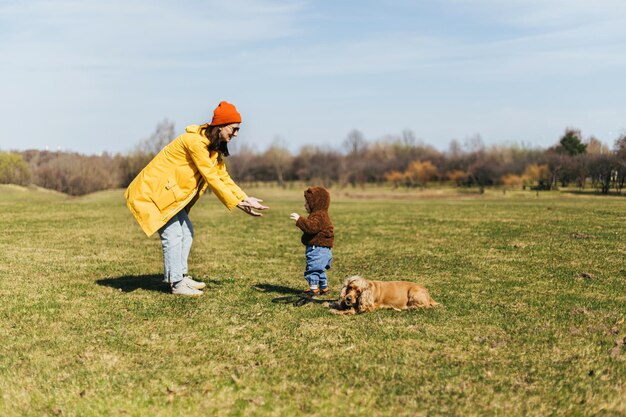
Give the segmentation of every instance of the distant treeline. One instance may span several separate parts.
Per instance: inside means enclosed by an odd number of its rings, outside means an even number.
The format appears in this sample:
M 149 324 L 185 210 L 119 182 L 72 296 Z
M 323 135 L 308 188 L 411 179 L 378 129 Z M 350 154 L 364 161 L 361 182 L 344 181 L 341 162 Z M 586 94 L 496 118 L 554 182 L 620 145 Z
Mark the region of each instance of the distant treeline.
M 554 189 L 560 187 L 573 186 L 584 189 L 590 186 L 604 194 L 611 192 L 621 193 L 626 181 L 626 135 L 619 136 L 612 148 L 593 137 L 584 138 L 579 130 L 569 128 L 548 150 L 514 145 L 486 147 L 478 135 L 462 144 L 453 139 L 447 151 L 442 152 L 416 139 L 411 131 L 373 141 L 367 141 L 359 131 L 351 131 L 339 149 L 316 146 L 304 146 L 295 156 L 278 140 L 262 152 L 235 140 L 227 164 L 231 175 L 235 180 L 245 182 L 276 182 L 281 185 L 294 180 L 331 186 L 360 186 L 370 183 L 387 183 L 394 187 L 425 187 L 445 183 L 460 187 L 476 187 L 482 191 L 484 187 L 497 186 L 511 188 Z M 79 195 L 110 188 L 126 187 L 159 150 L 175 137 L 175 130 L 172 123 L 165 121 L 158 125 L 153 135 L 136 146 L 134 150 L 126 154 L 90 156 L 77 153 L 32 150 L 17 152 L 0 152 L 0 182 L 24 185 L 33 184 L 73 195 Z

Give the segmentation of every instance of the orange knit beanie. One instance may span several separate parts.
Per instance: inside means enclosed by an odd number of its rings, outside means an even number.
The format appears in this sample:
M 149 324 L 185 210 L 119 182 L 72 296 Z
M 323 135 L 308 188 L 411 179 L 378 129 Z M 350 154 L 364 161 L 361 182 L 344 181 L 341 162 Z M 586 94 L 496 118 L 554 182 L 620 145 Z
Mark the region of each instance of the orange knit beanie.
M 225 101 L 221 101 L 217 107 L 214 111 L 213 118 L 209 126 L 216 126 L 228 124 L 233 123 L 241 123 L 241 116 L 234 105 L 229 103 Z

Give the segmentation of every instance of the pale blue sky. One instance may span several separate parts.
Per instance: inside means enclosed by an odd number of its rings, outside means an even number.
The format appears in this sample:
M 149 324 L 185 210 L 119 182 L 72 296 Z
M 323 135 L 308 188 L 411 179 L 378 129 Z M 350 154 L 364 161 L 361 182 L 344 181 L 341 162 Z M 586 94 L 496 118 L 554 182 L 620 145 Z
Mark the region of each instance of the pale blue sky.
M 593 135 L 609 145 L 626 129 L 626 2 L 622 0 L 387 0 L 337 1 L 277 0 L 169 1 L 149 0 L 0 0 L 0 150 L 38 148 L 72 150 L 87 153 L 124 152 L 152 133 L 157 123 L 168 117 L 180 133 L 187 124 L 206 122 L 220 99 L 236 104 L 244 118 L 239 141 L 264 149 L 278 136 L 295 152 L 304 144 L 339 146 L 351 129 L 360 129 L 368 140 L 410 129 L 424 142 L 444 150 L 452 138 L 462 141 L 479 133 L 487 144 L 523 143 L 544 147 L 554 144 L 567 126 L 581 128 L 585 136 Z

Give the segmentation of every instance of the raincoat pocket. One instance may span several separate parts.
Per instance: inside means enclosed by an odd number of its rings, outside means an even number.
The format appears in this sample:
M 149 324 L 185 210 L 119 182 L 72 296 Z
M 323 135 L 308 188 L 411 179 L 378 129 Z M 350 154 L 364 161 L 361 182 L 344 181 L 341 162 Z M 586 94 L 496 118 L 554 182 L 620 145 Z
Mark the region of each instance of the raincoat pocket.
M 185 200 L 185 195 L 178 184 L 176 183 L 168 183 L 168 186 L 166 186 L 166 189 L 169 189 L 173 194 L 176 201 L 180 202 L 184 200 Z
M 153 202 L 161 212 L 162 212 L 169 207 L 175 203 L 184 200 L 184 195 L 177 184 L 173 180 L 168 180 L 165 186 L 157 193 L 151 196 L 150 197 Z
M 171 192 L 166 192 L 159 195 L 150 196 L 150 198 L 160 211 L 162 212 L 174 203 L 176 202 L 176 200 Z

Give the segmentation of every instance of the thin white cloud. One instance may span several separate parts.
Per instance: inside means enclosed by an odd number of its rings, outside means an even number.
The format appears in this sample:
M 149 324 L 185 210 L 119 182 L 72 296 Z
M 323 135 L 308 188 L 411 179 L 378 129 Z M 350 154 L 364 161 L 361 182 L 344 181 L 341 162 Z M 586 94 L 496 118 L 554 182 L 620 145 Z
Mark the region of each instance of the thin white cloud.
M 433 0 L 418 2 L 394 0 L 387 14 L 386 2 L 372 1 L 356 5 L 358 18 L 351 18 L 345 5 L 295 0 L 128 1 L 58 0 L 0 0 L 0 90 L 13 99 L 0 102 L 0 121 L 7 133 L 0 140 L 0 147 L 7 148 L 7 139 L 18 135 L 20 127 L 37 119 L 64 148 L 95 149 L 118 149 L 148 133 L 153 123 L 165 116 L 180 120 L 199 118 L 208 100 L 223 96 L 255 110 L 248 118 L 249 135 L 272 137 L 278 132 L 307 142 L 336 131 L 339 136 L 355 127 L 383 134 L 394 128 L 415 127 L 418 135 L 442 141 L 478 132 L 496 138 L 511 125 L 533 125 L 533 135 L 561 130 L 566 125 L 581 120 L 597 132 L 606 125 L 614 130 L 622 127 L 623 111 L 615 97 L 625 94 L 620 72 L 626 71 L 626 3 L 607 0 L 592 2 L 577 0 Z M 108 121 L 87 142 L 66 135 L 77 124 L 86 129 L 103 121 Z M 272 110 L 287 103 L 292 129 L 282 133 L 284 114 Z M 555 96 L 571 107 L 556 110 L 544 102 Z M 303 119 L 323 120 L 323 130 L 315 131 Z M 387 100 L 395 103 L 386 114 L 375 103 Z M 331 94 L 334 100 L 330 107 L 314 105 Z M 404 19 L 399 25 L 380 27 L 378 22 L 392 23 L 396 17 Z M 437 22 L 427 30 L 421 25 L 428 16 Z M 575 92 L 579 86 L 587 91 L 584 103 Z M 594 114 L 601 101 L 605 109 Z M 510 111 L 498 112 L 505 105 Z
M 458 13 L 466 13 L 487 26 L 499 26 L 492 37 L 475 36 L 471 33 L 450 35 L 420 35 L 418 26 L 412 31 L 388 31 L 381 33 L 366 30 L 359 39 L 344 38 L 331 41 L 322 36 L 295 45 L 280 43 L 259 49 L 252 48 L 231 53 L 232 60 L 222 65 L 253 65 L 281 74 L 295 76 L 320 76 L 394 73 L 404 71 L 423 73 L 442 72 L 489 76 L 498 75 L 552 75 L 566 72 L 570 74 L 592 74 L 596 71 L 624 68 L 626 64 L 626 2 L 610 0 L 591 2 L 580 0 L 513 0 L 505 2 L 493 0 L 436 0 Z M 187 65 L 203 67 L 216 64 L 206 56 L 192 63 L 160 60 L 160 65 Z M 514 31 L 503 30 L 501 25 L 518 26 Z
M 441 3 L 458 12 L 466 13 L 480 19 L 487 21 L 497 21 L 503 23 L 525 27 L 564 27 L 594 21 L 624 20 L 626 13 L 626 2 L 619 0 L 510 0 L 503 1 L 499 0 L 440 0 Z
M 0 22 L 10 23 L 9 28 L 0 29 L 0 60 L 10 56 L 25 64 L 40 65 L 43 60 L 48 66 L 70 66 L 74 65 L 103 66 L 131 64 L 190 55 L 195 53 L 199 56 L 213 54 L 217 58 L 224 57 L 229 49 L 235 50 L 242 45 L 248 45 L 280 39 L 297 32 L 298 12 L 306 5 L 300 1 L 281 2 L 274 0 L 255 1 L 241 0 L 199 2 L 155 2 L 146 0 L 114 1 L 110 2 L 58 0 L 47 1 L 35 0 L 23 0 L 0 3 Z
M 238 65 L 245 65 L 246 60 L 274 70 L 282 74 L 296 76 L 317 76 L 411 72 L 419 74 L 456 74 L 461 77 L 472 76 L 514 75 L 527 77 L 560 74 L 591 74 L 609 69 L 626 69 L 626 29 L 618 22 L 610 22 L 601 27 L 590 24 L 546 33 L 525 35 L 501 39 L 467 39 L 419 36 L 405 33 L 370 35 L 361 39 L 327 43 L 318 43 L 295 48 L 281 47 L 234 56 Z
M 494 21 L 511 20 L 518 22 L 553 22 L 564 19 L 581 19 L 579 24 L 486 40 L 469 37 L 422 36 L 416 32 L 365 33 L 360 39 L 342 39 L 331 42 L 323 38 L 309 40 L 293 46 L 288 42 L 280 42 L 299 32 L 297 24 L 309 10 L 308 4 L 301 1 L 262 1 L 242 0 L 175 3 L 140 0 L 103 2 L 60 0 L 24 0 L 0 4 L 0 19 L 9 17 L 28 20 L 30 25 L 21 25 L 18 34 L 11 37 L 10 43 L 0 41 L 0 62 L 7 64 L 17 62 L 34 69 L 40 66 L 85 69 L 138 69 L 150 67 L 177 69 L 255 65 L 288 75 L 313 76 L 378 73 L 405 71 L 458 71 L 461 66 L 466 71 L 482 72 L 486 74 L 520 72 L 536 69 L 543 73 L 553 73 L 568 65 L 572 71 L 584 73 L 613 66 L 622 67 L 626 56 L 621 45 L 626 44 L 625 3 L 611 0 L 599 0 L 592 3 L 580 0 L 512 0 L 504 3 L 494 0 L 439 0 L 446 5 L 481 15 L 481 19 Z

